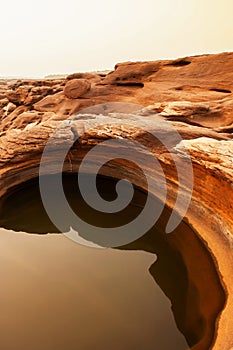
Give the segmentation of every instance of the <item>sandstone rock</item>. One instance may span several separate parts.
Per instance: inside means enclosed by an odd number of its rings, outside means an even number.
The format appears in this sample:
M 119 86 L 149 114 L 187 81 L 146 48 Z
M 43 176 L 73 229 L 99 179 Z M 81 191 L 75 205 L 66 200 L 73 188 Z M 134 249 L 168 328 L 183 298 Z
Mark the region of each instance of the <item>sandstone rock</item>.
M 6 98 L 4 98 L 0 100 L 0 108 L 2 108 L 8 104 L 9 102 L 10 101 Z
M 27 105 L 32 105 L 39 101 L 44 97 L 47 95 L 54 94 L 55 94 L 55 91 L 50 87 L 44 86 L 40 87 L 41 86 L 37 87 L 32 87 L 30 91 L 24 100 L 24 104 Z
M 14 91 L 15 90 L 11 90 L 7 91 L 6 96 L 10 102 L 12 102 L 18 105 L 19 104 L 23 104 L 23 103 L 27 96 L 31 88 L 30 86 L 20 86 Z
M 5 116 L 0 125 L 0 131 L 9 130 L 13 128 L 15 126 L 13 125 L 21 122 L 16 118 L 28 109 L 27 108 L 26 106 L 20 106 L 16 108 L 15 107 L 14 111 Z
M 5 113 L 6 117 L 9 113 L 13 112 L 16 107 L 16 105 L 10 102 L 2 109 L 6 112 Z
M 35 125 L 39 123 L 42 119 L 40 115 L 39 114 L 32 111 L 33 112 L 24 112 L 20 114 L 20 120 L 14 120 L 11 125 L 12 130 L 13 129 L 17 129 L 20 130 L 25 128 L 28 124 L 30 124 L 34 122 L 36 122 L 36 124 Z
M 65 86 L 64 91 L 65 96 L 69 98 L 74 99 L 78 98 L 82 96 L 90 90 L 91 86 L 90 82 L 88 80 L 84 79 L 75 79 L 68 81 Z
M 194 103 L 187 101 L 177 101 L 179 102 L 158 103 L 153 106 L 153 110 L 160 113 L 164 116 L 184 117 L 188 117 L 196 115 L 204 114 L 206 115 L 210 112 L 209 103 L 204 102 L 202 103 Z
M 53 95 L 49 95 L 43 98 L 38 102 L 35 104 L 34 105 L 35 110 L 42 112 L 51 111 L 55 111 L 55 112 L 59 110 L 59 106 L 63 100 L 64 98 L 63 93 L 58 93 Z
M 97 74 L 87 73 L 74 73 L 69 75 L 65 78 L 68 80 L 81 79 L 85 79 L 93 83 L 97 83 L 101 81 L 101 76 Z
M 129 62 L 117 64 L 115 67 L 115 71 L 111 72 L 107 75 L 103 81 L 103 84 L 119 84 L 126 85 L 132 83 L 140 84 L 141 83 L 150 75 L 158 71 L 159 70 L 161 65 L 161 61 L 157 61 L 155 62 Z
M 232 249 L 233 237 L 233 101 L 232 97 L 233 85 L 233 53 L 206 55 L 172 60 L 149 62 L 125 63 L 116 65 L 115 70 L 100 81 L 88 75 L 74 75 L 67 79 L 46 81 L 31 80 L 6 83 L 0 91 L 6 91 L 6 98 L 0 100 L 0 116 L 1 120 L 0 137 L 0 196 L 11 188 L 38 175 L 41 155 L 49 138 L 66 117 L 76 113 L 73 126 L 68 120 L 62 130 L 61 139 L 55 138 L 53 158 L 58 159 L 65 142 L 72 142 L 78 134 L 80 139 L 72 148 L 64 164 L 64 171 L 75 172 L 87 151 L 105 139 L 129 139 L 141 143 L 151 151 L 161 164 L 165 172 L 168 192 L 166 205 L 171 208 L 175 205 L 177 193 L 177 173 L 171 154 L 182 163 L 184 171 L 182 175 L 185 185 L 189 178 L 186 168 L 184 149 L 188 150 L 193 164 L 194 178 L 192 200 L 184 222 L 193 228 L 213 260 L 213 265 L 220 282 L 214 284 L 213 300 L 214 310 L 209 306 L 210 292 L 208 288 L 208 278 L 200 281 L 193 259 L 183 251 L 187 271 L 195 271 L 187 296 L 187 306 L 192 313 L 192 288 L 198 291 L 198 300 L 205 322 L 205 330 L 199 343 L 193 346 L 192 350 L 202 350 L 210 348 L 217 350 L 232 348 L 233 321 L 233 283 L 232 279 L 233 267 Z M 118 178 L 123 175 L 142 189 L 147 189 L 142 177 L 134 167 L 130 168 L 120 159 L 113 166 L 106 164 L 101 170 L 101 174 Z M 183 141 L 176 143 L 167 130 L 163 130 L 159 118 L 175 127 Z M 153 132 L 162 133 L 167 138 L 171 137 L 171 147 L 170 152 L 157 140 L 152 137 Z M 148 132 L 141 129 L 141 122 L 150 124 L 150 121 L 156 121 Z M 10 105 L 14 111 L 6 115 L 6 106 L 15 101 L 15 106 Z M 219 290 L 223 290 L 226 298 L 223 305 Z M 187 194 L 187 186 L 183 186 L 183 199 Z M 180 240 L 181 248 L 189 242 Z M 104 124 L 100 127 L 99 120 Z M 175 247 L 179 242 L 173 242 Z

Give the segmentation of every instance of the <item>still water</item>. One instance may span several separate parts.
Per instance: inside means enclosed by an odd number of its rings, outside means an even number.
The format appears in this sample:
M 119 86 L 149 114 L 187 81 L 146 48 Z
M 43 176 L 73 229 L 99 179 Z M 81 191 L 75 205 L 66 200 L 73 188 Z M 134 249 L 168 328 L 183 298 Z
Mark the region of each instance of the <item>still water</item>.
M 157 270 L 149 267 L 156 266 L 157 256 L 149 246 L 151 241 L 145 236 L 140 241 L 140 247 L 130 245 L 116 249 L 98 249 L 82 246 L 57 233 L 55 228 L 47 218 L 40 200 L 38 182 L 34 180 L 17 189 L 2 202 L 0 222 L 0 276 L 1 280 L 0 297 L 0 348 L 6 350 L 150 350 L 185 350 L 189 348 L 184 336 L 177 327 L 168 296 L 173 294 L 174 282 L 180 290 L 186 278 L 184 269 L 179 259 L 168 250 L 166 256 L 166 246 L 162 239 L 157 240 L 157 252 L 165 255 L 167 260 Z M 68 176 L 63 179 L 67 195 L 74 210 L 91 222 L 103 222 L 102 216 L 98 219 L 83 203 L 80 194 L 76 193 L 75 200 L 73 198 L 74 177 Z M 136 189 L 132 203 L 128 207 L 128 212 L 117 215 L 112 214 L 104 219 L 105 227 L 111 222 L 116 226 L 139 211 L 147 195 Z M 100 185 L 103 197 L 109 199 L 114 191 L 113 181 L 102 177 Z M 166 286 L 155 283 L 161 279 L 157 277 L 163 274 L 166 275 Z M 150 231 L 150 236 L 158 234 L 155 227 Z

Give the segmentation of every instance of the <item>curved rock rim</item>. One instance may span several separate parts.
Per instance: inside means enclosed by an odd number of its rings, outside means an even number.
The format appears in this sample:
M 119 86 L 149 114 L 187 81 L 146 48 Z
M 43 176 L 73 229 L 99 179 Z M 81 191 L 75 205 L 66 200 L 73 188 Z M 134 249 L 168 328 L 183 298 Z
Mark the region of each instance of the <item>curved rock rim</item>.
M 215 337 L 215 343 L 212 349 L 223 349 L 226 344 L 226 339 L 229 339 L 227 344 L 231 344 L 230 331 L 230 325 L 229 321 L 232 316 L 232 309 L 233 305 L 232 300 L 232 256 L 231 239 L 229 239 L 231 234 L 229 212 L 223 211 L 224 207 L 224 200 L 221 204 L 221 197 L 219 197 L 219 203 L 218 212 L 216 209 L 201 190 L 203 186 L 203 178 L 200 178 L 200 174 L 203 169 L 202 165 L 197 162 L 197 157 L 196 152 L 192 153 L 192 148 L 189 149 L 194 166 L 194 190 L 191 203 L 185 219 L 205 244 L 215 262 L 217 272 L 224 288 L 227 298 L 224 310 L 219 317 Z M 126 117 L 115 114 L 113 117 L 118 119 L 118 125 L 113 125 L 112 128 L 95 128 L 95 117 L 91 117 L 79 115 L 79 127 L 84 129 L 87 124 L 89 129 L 70 151 L 64 163 L 64 172 L 77 172 L 80 162 L 86 153 L 95 145 L 107 138 L 118 137 L 125 137 L 142 141 L 142 139 L 160 161 L 166 173 L 166 177 L 168 188 L 168 193 L 166 205 L 170 208 L 173 208 L 176 196 L 177 186 L 177 180 L 174 167 L 170 157 L 161 149 L 161 145 L 152 143 L 147 133 L 139 133 L 137 128 L 122 128 L 122 118 Z M 40 125 L 33 125 L 29 133 L 29 129 L 22 131 L 23 140 L 21 153 L 18 147 L 17 151 L 21 155 L 17 157 L 12 156 L 12 160 L 8 160 L 1 170 L 1 178 L 3 185 L 1 188 L 1 196 L 13 187 L 39 175 L 39 166 L 42 152 L 49 136 L 60 121 L 51 121 Z M 231 186 L 227 173 L 221 174 L 210 171 L 207 167 L 203 175 L 204 179 L 208 178 L 209 183 L 213 188 L 219 186 L 219 192 L 229 190 Z M 25 149 L 24 143 L 30 134 L 33 138 L 37 135 L 40 129 L 40 137 L 36 147 L 30 142 L 28 142 L 29 148 Z M 146 190 L 138 177 L 131 169 L 131 180 L 134 185 Z M 110 168 L 103 168 L 101 174 L 103 175 L 117 178 L 116 173 L 111 166 Z M 174 151 L 177 157 L 182 156 L 182 145 L 174 145 Z M 64 137 L 73 139 L 73 131 L 68 124 Z M 126 174 L 127 170 L 121 162 L 114 168 L 119 172 Z M 52 156 L 59 157 L 61 144 L 58 144 Z M 205 221 L 202 220 L 204 215 Z

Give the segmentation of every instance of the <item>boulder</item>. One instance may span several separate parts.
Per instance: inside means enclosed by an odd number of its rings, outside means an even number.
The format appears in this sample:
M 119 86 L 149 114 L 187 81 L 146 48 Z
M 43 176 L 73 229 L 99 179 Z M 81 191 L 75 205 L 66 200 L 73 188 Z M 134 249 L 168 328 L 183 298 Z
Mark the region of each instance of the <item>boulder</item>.
M 76 99 L 82 96 L 87 93 L 90 89 L 91 87 L 91 83 L 86 79 L 72 79 L 67 82 L 64 88 L 64 92 L 65 96 L 71 99 Z

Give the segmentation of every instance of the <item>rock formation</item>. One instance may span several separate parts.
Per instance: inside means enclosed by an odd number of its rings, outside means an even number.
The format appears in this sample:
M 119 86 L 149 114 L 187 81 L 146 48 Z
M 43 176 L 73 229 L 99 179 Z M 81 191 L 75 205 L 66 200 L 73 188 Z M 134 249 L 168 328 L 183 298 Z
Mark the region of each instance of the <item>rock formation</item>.
M 50 160 L 58 158 L 64 143 L 73 141 L 80 136 L 71 149 L 64 164 L 64 172 L 78 172 L 78 167 L 84 155 L 95 145 L 106 139 L 118 139 L 125 138 L 138 141 L 148 148 L 160 162 L 166 175 L 168 192 L 166 205 L 171 208 L 175 205 L 177 190 L 177 175 L 174 163 L 168 151 L 161 143 L 155 142 L 148 131 L 143 131 L 139 122 L 143 120 L 148 124 L 149 120 L 167 120 L 179 133 L 184 141 L 172 144 L 170 150 L 176 159 L 181 159 L 184 155 L 184 148 L 188 149 L 193 164 L 194 178 L 192 200 L 184 220 L 195 230 L 197 236 L 203 241 L 213 260 L 227 299 L 224 308 L 218 316 L 212 348 L 216 350 L 230 350 L 233 346 L 233 261 L 232 252 L 233 230 L 233 157 L 233 53 L 197 56 L 167 61 L 124 63 L 116 65 L 115 70 L 106 75 L 77 73 L 60 80 L 38 80 L 0 81 L 0 176 L 1 180 L 0 195 L 3 196 L 10 188 L 37 176 L 42 152 L 49 138 L 57 127 L 70 116 L 75 115 L 75 125 L 67 123 L 55 141 L 55 148 Z M 108 164 L 101 169 L 102 174 L 116 178 L 126 177 L 141 189 L 147 189 L 141 174 L 135 171 L 118 158 L 113 167 Z M 198 281 L 198 276 L 194 277 L 194 283 L 200 290 L 200 302 L 203 306 L 203 310 L 208 309 L 208 302 L 211 294 L 206 283 Z M 200 343 L 194 345 L 193 349 L 200 350 L 209 348 L 210 335 L 207 331 Z M 193 270 L 196 262 L 184 254 L 187 270 Z M 161 126 L 159 121 L 156 127 L 157 132 L 161 132 Z M 187 176 L 184 163 L 184 185 Z

